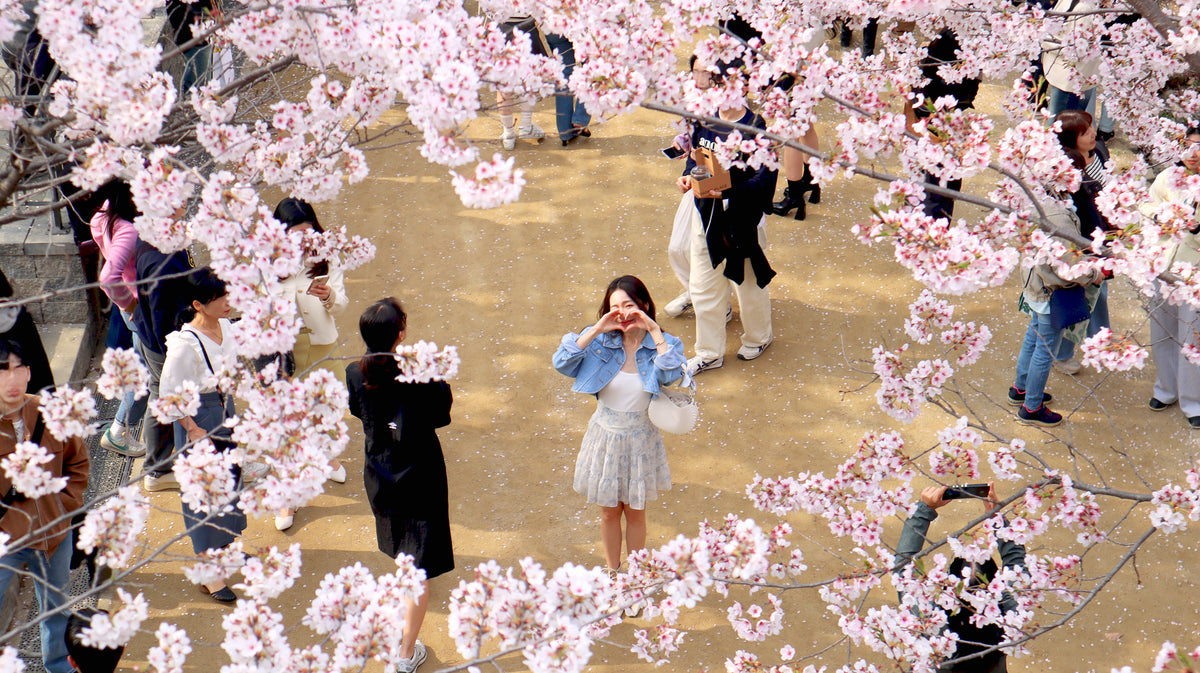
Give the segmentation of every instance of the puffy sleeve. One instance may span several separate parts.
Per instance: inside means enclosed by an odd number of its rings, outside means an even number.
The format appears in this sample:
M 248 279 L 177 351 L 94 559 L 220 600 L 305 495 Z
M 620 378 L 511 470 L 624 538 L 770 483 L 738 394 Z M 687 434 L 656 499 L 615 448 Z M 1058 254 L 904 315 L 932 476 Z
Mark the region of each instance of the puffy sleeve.
M 578 374 L 584 358 L 584 350 L 577 345 L 580 333 L 571 332 L 562 337 L 560 344 L 553 357 L 553 366 L 559 372 L 574 379 Z
M 105 291 L 116 305 L 123 311 L 129 311 L 136 299 L 135 289 L 125 283 L 126 267 L 131 264 L 138 237 L 137 230 L 131 222 L 118 218 L 113 227 L 111 239 L 105 242 L 103 223 L 100 229 L 100 238 L 95 240 L 101 246 L 105 259 L 99 278 Z M 100 211 L 93 217 L 92 224 L 93 237 L 96 237 L 96 224 L 98 219 L 102 222 L 108 217 L 106 211 Z
M 659 384 L 666 385 L 673 383 L 683 377 L 684 369 L 686 362 L 682 341 L 678 338 L 663 331 L 663 336 L 669 346 L 669 350 L 664 353 L 656 353 L 654 363 Z
M 345 287 L 343 272 L 337 260 L 329 262 L 329 273 L 328 286 L 330 290 L 330 300 L 326 307 L 328 311 L 331 315 L 339 315 L 344 312 L 348 304 L 348 296 Z
M 197 339 L 193 334 L 178 331 L 167 334 L 166 341 L 167 350 L 160 380 L 160 390 L 163 395 L 175 393 L 187 381 L 194 381 L 204 390 L 202 382 L 208 374 L 207 366 L 197 344 Z M 169 414 L 171 421 L 179 420 L 183 414 Z

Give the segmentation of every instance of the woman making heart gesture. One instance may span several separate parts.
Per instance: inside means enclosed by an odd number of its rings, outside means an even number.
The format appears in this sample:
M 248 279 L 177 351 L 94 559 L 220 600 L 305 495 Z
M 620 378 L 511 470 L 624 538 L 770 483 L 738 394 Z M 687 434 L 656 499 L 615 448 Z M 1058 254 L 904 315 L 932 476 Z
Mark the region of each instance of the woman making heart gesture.
M 629 551 L 645 548 L 646 534 L 645 504 L 670 487 L 670 472 L 661 433 L 650 421 L 647 411 L 651 400 L 659 394 L 662 386 L 678 381 L 684 374 L 685 359 L 681 340 L 663 332 L 654 319 L 656 308 L 644 284 L 636 277 L 626 275 L 613 280 L 606 289 L 599 313 L 599 321 L 580 332 L 565 335 L 552 360 L 557 371 L 576 380 L 572 390 L 597 396 L 597 410 L 590 419 L 576 463 L 574 489 L 601 508 L 601 535 L 607 567 L 614 573 L 621 565 L 622 535 L 621 518 L 626 518 L 625 539 Z

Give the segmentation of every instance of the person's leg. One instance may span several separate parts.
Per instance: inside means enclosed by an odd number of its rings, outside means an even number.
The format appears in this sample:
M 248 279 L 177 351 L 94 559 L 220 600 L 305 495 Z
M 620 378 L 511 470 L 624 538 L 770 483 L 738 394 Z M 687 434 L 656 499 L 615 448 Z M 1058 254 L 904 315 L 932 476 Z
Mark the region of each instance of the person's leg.
M 1189 419 L 1200 415 L 1200 366 L 1192 362 L 1185 356 L 1180 354 L 1177 367 L 1178 399 L 1181 412 Z M 1178 307 L 1179 321 L 1179 334 L 1182 342 L 1194 345 L 1198 344 L 1197 331 L 1200 327 L 1200 312 L 1189 306 L 1183 305 Z
M 607 507 L 601 506 L 601 540 L 605 557 L 606 567 L 614 569 L 620 568 L 621 560 L 622 539 L 621 524 L 622 508 L 620 504 L 614 507 Z
M 1151 299 L 1152 305 L 1149 314 L 1151 346 L 1151 352 L 1156 368 L 1156 377 L 1152 397 L 1165 404 L 1172 404 L 1179 398 L 1178 375 L 1183 357 L 1181 353 L 1180 326 L 1178 307 L 1169 304 L 1162 294 L 1157 294 Z
M 1063 330 L 1052 328 L 1049 315 L 1037 314 L 1035 318 L 1037 322 L 1036 335 L 1037 340 L 1030 359 L 1025 391 L 1026 396 L 1024 404 L 1026 411 L 1036 411 L 1042 404 L 1046 382 L 1048 378 L 1052 363 L 1054 354 L 1057 350 L 1062 337 Z
M 181 95 L 185 94 L 194 86 L 202 86 L 208 83 L 211 73 L 212 46 L 205 44 L 194 47 L 183 52 L 183 56 L 185 60 L 185 66 L 180 88 Z
M 400 656 L 405 659 L 409 659 L 413 656 L 421 627 L 427 611 L 429 596 L 428 580 L 421 583 L 423 591 L 417 600 L 408 603 L 405 616 L 405 621 L 401 644 Z
M 1095 123 L 1098 133 L 1107 134 L 1104 136 L 1110 138 L 1115 131 L 1115 120 L 1110 116 L 1108 107 L 1102 99 L 1098 104 L 1098 115 L 1095 116 Z
M 683 194 L 675 215 L 667 251 L 668 261 L 676 277 L 683 287 L 686 296 L 689 284 L 692 235 L 692 216 L 696 211 L 694 198 L 691 192 Z
M 751 263 L 746 259 L 744 282 L 735 286 L 743 330 L 742 345 L 747 348 L 759 348 L 772 342 L 773 330 L 769 292 L 767 287 L 759 287 Z M 766 250 L 767 242 L 764 226 L 759 225 L 758 230 L 759 246 Z
M 560 139 L 565 142 L 571 140 L 577 135 L 577 131 L 573 128 L 573 121 L 575 101 L 568 87 L 564 87 L 555 91 L 556 125 Z M 573 71 L 575 63 L 573 46 L 565 37 L 552 33 L 546 33 L 545 38 L 548 46 L 562 63 L 564 80 L 569 78 Z
M 930 217 L 937 219 L 949 219 L 953 216 L 954 204 L 954 199 L 948 196 L 926 192 L 923 207 L 923 212 Z M 941 186 L 941 179 L 937 176 L 930 173 L 924 173 L 925 182 Z M 946 189 L 961 190 L 962 180 L 948 180 L 945 185 Z
M 862 31 L 863 39 L 861 53 L 864 58 L 872 56 L 875 50 L 879 21 L 876 17 L 868 20 Z
M 1017 360 L 1016 375 L 1013 386 L 1023 393 L 1026 389 L 1026 384 L 1032 358 L 1037 342 L 1037 320 L 1034 316 L 1030 321 L 1024 336 Z
M 143 438 L 147 451 L 145 466 L 153 476 L 161 476 L 171 472 L 173 467 L 173 456 L 175 447 L 173 426 L 160 424 L 153 414 L 145 414 L 143 424 Z M 158 354 L 141 344 L 139 353 L 149 372 L 149 388 L 148 403 L 159 398 L 162 367 L 165 356 Z
M 696 336 L 695 353 L 704 362 L 724 357 L 726 343 L 726 314 L 729 309 L 729 283 L 723 274 L 723 264 L 713 267 L 709 254 L 700 217 L 697 211 L 692 222 L 689 290 L 696 318 Z
M 42 580 L 35 581 L 34 588 L 41 612 L 46 613 L 56 610 L 69 602 L 68 589 L 70 581 L 70 564 L 73 548 L 74 533 L 70 532 L 49 557 L 43 552 L 36 552 L 36 561 L 30 564 L 30 571 Z M 74 667 L 68 662 L 65 636 L 69 614 L 62 612 L 46 618 L 40 624 L 41 645 L 43 665 L 48 673 L 73 673 Z
M 625 517 L 626 527 L 625 536 L 627 549 L 629 553 L 645 548 L 647 535 L 645 511 L 632 508 L 627 503 L 620 503 Z

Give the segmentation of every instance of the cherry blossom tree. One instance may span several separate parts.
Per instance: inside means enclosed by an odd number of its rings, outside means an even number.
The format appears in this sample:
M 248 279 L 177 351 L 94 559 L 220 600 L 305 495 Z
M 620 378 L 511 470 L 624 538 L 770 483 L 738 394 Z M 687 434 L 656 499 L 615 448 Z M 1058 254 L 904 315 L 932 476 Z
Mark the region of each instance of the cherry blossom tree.
M 347 444 L 345 388 L 321 370 L 282 380 L 254 373 L 248 359 L 290 349 L 300 326 L 294 303 L 280 298 L 280 279 L 296 271 L 301 243 L 274 220 L 259 193 L 268 187 L 320 203 L 368 174 L 366 147 L 418 141 L 424 158 L 443 167 L 464 205 L 486 209 L 515 201 L 526 181 L 514 158 L 489 153 L 464 135 L 465 124 L 492 111 L 493 94 L 546 97 L 565 84 L 597 118 L 645 108 L 711 123 L 720 109 L 747 101 L 769 120 L 766 132 L 737 127 L 717 153 L 726 164 L 775 165 L 781 145 L 801 150 L 823 184 L 856 174 L 881 180 L 873 217 L 854 231 L 865 244 L 892 246 L 897 262 L 928 288 L 914 301 L 904 327 L 912 343 L 873 351 L 876 402 L 900 424 L 929 411 L 948 417 L 933 449 L 916 449 L 896 428 L 867 433 L 835 472 L 756 478 L 746 493 L 770 525 L 719 512 L 695 534 L 631 556 L 629 573 L 616 578 L 570 563 L 551 569 L 529 558 L 510 569 L 486 561 L 453 592 L 449 621 L 465 669 L 518 651 L 533 671 L 579 671 L 624 612 L 639 612 L 652 626 L 636 631 L 632 655 L 664 663 L 683 643 L 682 614 L 704 602 L 723 602 L 736 636 L 752 644 L 785 632 L 789 596 L 807 592 L 825 603 L 847 639 L 868 652 L 837 671 L 935 670 L 954 658 L 956 635 L 945 629 L 947 612 L 969 604 L 978 624 L 1002 627 L 1004 651 L 1020 653 L 1088 607 L 1152 535 L 1182 535 L 1200 516 L 1200 464 L 1180 465 L 1175 480 L 1129 491 L 1089 482 L 984 422 L 972 409 L 962 381 L 992 339 L 987 326 L 954 319 L 954 306 L 937 295 L 961 295 L 1002 284 L 1023 264 L 1048 263 L 1070 275 L 1102 267 L 1149 294 L 1165 283 L 1172 301 L 1200 306 L 1200 279 L 1189 265 L 1168 266 L 1166 251 L 1193 223 L 1200 177 L 1172 174 L 1181 203 L 1165 203 L 1145 218 L 1147 164 L 1177 156 L 1185 121 L 1200 110 L 1200 93 L 1174 83 L 1200 73 L 1200 4 L 1112 0 L 1070 15 L 1007 0 L 481 0 L 475 13 L 454 0 L 252 0 L 228 6 L 198 31 L 192 43 L 169 48 L 134 39 L 157 0 L 0 0 L 0 42 L 33 20 L 55 64 L 55 77 L 2 99 L 0 129 L 10 134 L 0 178 L 1 225 L 64 205 L 67 197 L 38 206 L 23 195 L 67 184 L 85 193 L 118 176 L 129 181 L 142 214 L 134 223 L 143 239 L 166 251 L 202 245 L 241 316 L 231 335 L 245 361 L 222 363 L 215 378 L 243 407 L 232 433 L 239 449 L 226 455 L 202 439 L 177 464 L 185 501 L 212 514 L 235 505 L 256 516 L 303 505 L 321 493 L 330 462 Z M 241 574 L 244 597 L 224 620 L 226 671 L 342 671 L 397 658 L 405 603 L 421 592 L 422 573 L 403 556 L 393 573 L 375 576 L 358 564 L 324 577 L 302 621 L 324 644 L 294 649 L 274 600 L 300 576 L 302 549 L 251 549 L 240 544 L 199 557 L 186 576 L 198 584 Z M 1051 217 L 1080 179 L 1030 95 L 1028 65 L 1047 47 L 1077 60 L 1102 59 L 1088 86 L 1099 84 L 1129 140 L 1147 156 L 1115 174 L 1097 202 L 1113 229 L 1088 241 Z M 911 34 L 884 34 L 884 50 L 871 57 L 806 48 L 803 37 L 841 18 L 860 25 L 870 18 L 912 22 L 925 36 L 950 27 L 961 39 L 957 62 L 940 68 L 947 80 L 978 76 L 1011 84 L 1002 134 L 986 114 L 928 100 L 931 116 L 908 132 L 901 109 L 921 82 L 922 44 Z M 942 482 L 983 478 L 985 465 L 1003 484 L 1001 505 L 900 564 L 884 528 L 915 507 L 913 480 L 923 474 Z M 164 550 L 133 557 L 150 505 L 135 486 L 104 494 L 79 529 L 79 545 L 114 573 L 87 593 L 107 591 Z M 145 598 L 117 588 L 120 609 L 88 634 L 96 644 L 123 644 L 140 628 L 156 635 L 147 659 L 156 672 L 181 671 L 194 642 L 182 629 L 149 615 Z M 203 40 L 235 47 L 247 61 L 233 80 L 181 91 L 160 65 Z M 851 546 L 858 569 L 828 577 L 807 566 L 785 517 L 801 512 L 824 518 L 831 537 Z M 558 63 L 532 54 L 524 33 L 507 40 L 494 18 L 523 13 L 574 42 L 579 65 L 564 83 Z M 1054 540 L 982 589 L 949 572 L 950 560 L 988 558 L 1001 541 Z M 63 387 L 42 402 L 48 429 L 58 437 L 95 433 L 96 405 L 90 392 Z M 1105 331 L 1084 344 L 1087 363 L 1114 370 L 1143 367 L 1147 351 L 1128 334 Z M 1 467 L 28 496 L 60 489 L 37 446 L 23 444 Z M 106 353 L 96 390 L 107 397 L 146 393 L 146 373 L 127 351 Z M 399 353 L 407 381 L 451 378 L 458 367 L 455 351 L 425 343 Z M 790 644 L 777 652 L 727 652 L 727 671 L 816 672 Z M 303 243 L 351 269 L 372 259 L 372 245 L 342 229 L 332 229 Z M 676 65 L 686 47 L 707 63 L 741 63 L 723 86 L 700 91 Z M 987 211 L 979 219 L 933 220 L 918 207 L 926 191 L 951 195 Z M 232 504 L 231 463 L 265 461 L 273 470 Z M 834 107 L 835 134 L 826 151 L 801 144 L 822 103 Z M 1200 653 L 1166 643 L 1150 670 L 1195 670 Z M 926 172 L 944 181 L 991 174 L 995 188 L 984 198 L 921 179 Z M 165 391 L 153 411 L 196 409 L 197 388 Z M 1083 557 L 1105 544 L 1122 550 L 1102 573 L 1078 573 Z M 715 27 L 736 12 L 763 36 L 746 42 Z M 14 649 L 3 649 L 0 671 L 23 670 Z M 400 106 L 404 122 L 381 126 L 384 113 Z M 1108 20 L 1134 10 L 1143 16 L 1129 24 Z M 1016 598 L 1016 610 L 998 609 L 1006 592 Z M 773 86 L 785 74 L 796 79 L 787 91 Z M 28 540 L 3 540 L 3 550 L 19 549 Z M 1114 525 L 1103 512 L 1128 510 Z

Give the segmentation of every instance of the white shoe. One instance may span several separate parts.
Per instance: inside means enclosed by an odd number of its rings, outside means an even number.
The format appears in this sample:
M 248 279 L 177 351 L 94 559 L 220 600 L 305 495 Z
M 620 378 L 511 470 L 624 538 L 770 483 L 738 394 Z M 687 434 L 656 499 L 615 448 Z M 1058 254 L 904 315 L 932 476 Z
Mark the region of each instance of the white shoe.
M 129 432 L 125 431 L 120 434 L 120 438 L 123 442 L 114 437 L 112 430 L 113 426 L 111 424 L 103 433 L 99 442 L 99 446 L 111 452 L 130 457 L 135 458 L 143 457 L 146 453 L 145 446 L 131 437 Z
M 690 296 L 688 292 L 684 292 L 664 306 L 663 310 L 669 317 L 676 318 L 692 308 L 692 304 Z
M 701 356 L 697 356 L 688 360 L 686 365 L 688 374 L 693 377 L 697 374 L 706 371 L 723 367 L 723 356 L 710 360 L 703 360 Z
M 519 139 L 535 140 L 540 141 L 546 137 L 545 131 L 537 125 L 531 122 L 531 124 L 527 127 L 520 127 L 518 135 Z
M 427 651 L 425 645 L 419 640 L 415 643 L 413 656 L 408 659 L 400 659 L 395 664 L 394 670 L 398 673 L 414 673 L 419 666 L 427 659 Z
M 1080 361 L 1077 358 L 1073 357 L 1067 360 L 1055 360 L 1053 367 L 1062 372 L 1072 376 L 1078 374 L 1082 368 Z
M 294 520 L 294 514 L 285 516 L 276 515 L 274 518 L 274 525 L 278 531 L 285 531 L 292 527 Z
M 725 318 L 725 323 L 727 324 L 732 321 L 733 315 L 732 310 L 732 306 L 728 306 Z
M 758 358 L 773 342 L 773 337 L 760 346 L 754 347 L 742 346 L 737 353 L 737 358 L 741 360 L 748 361 Z
M 347 480 L 347 472 L 344 465 L 338 465 L 340 466 L 329 475 L 328 479 L 337 483 L 344 484 Z
M 515 128 L 505 128 L 500 139 L 501 139 L 503 150 L 510 151 L 515 149 L 517 137 L 517 133 Z
M 242 466 L 242 477 L 244 482 L 248 484 L 259 480 L 267 475 L 269 468 L 266 464 L 258 462 L 249 462 Z
M 180 485 L 173 472 L 168 472 L 158 476 L 147 474 L 143 479 L 143 488 L 147 491 L 153 492 L 171 490 L 180 490 Z

